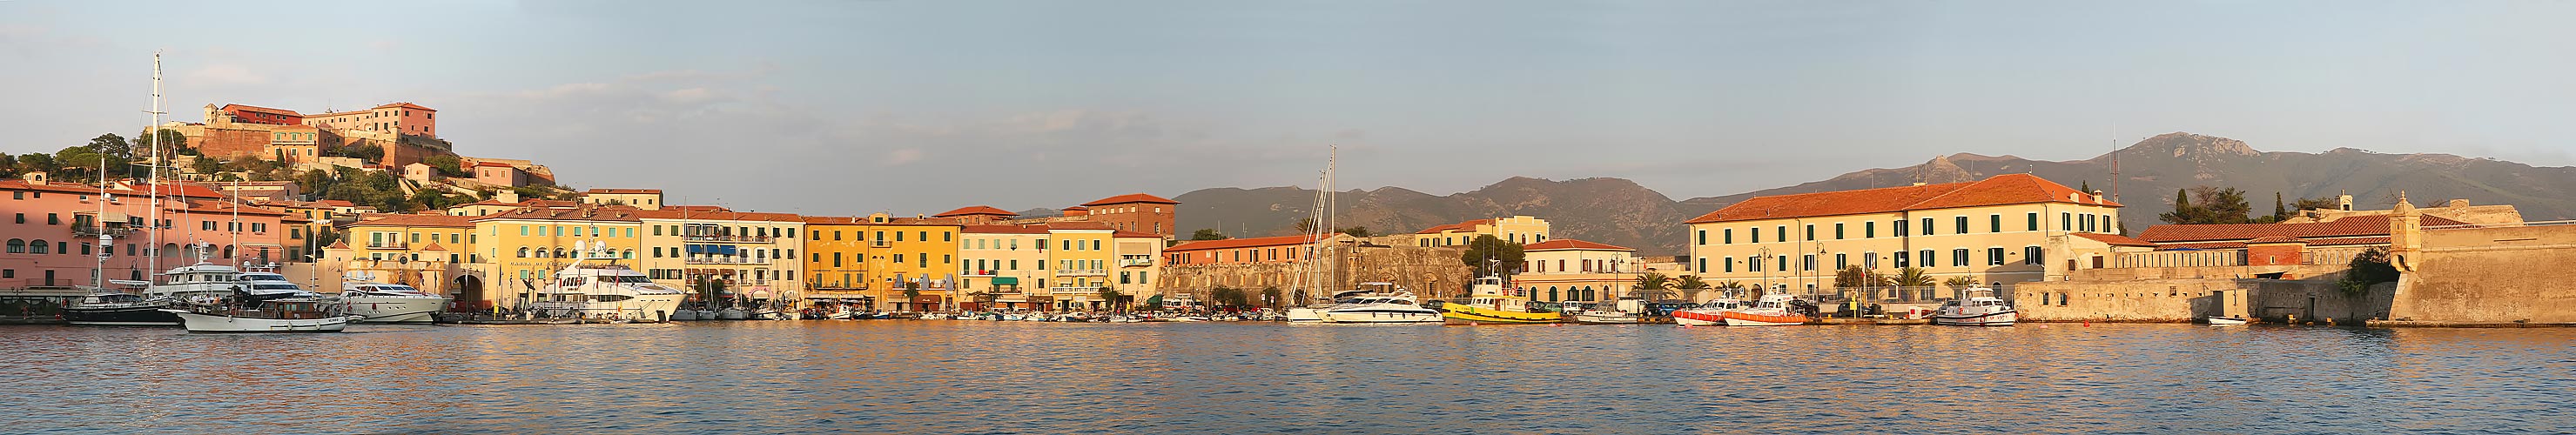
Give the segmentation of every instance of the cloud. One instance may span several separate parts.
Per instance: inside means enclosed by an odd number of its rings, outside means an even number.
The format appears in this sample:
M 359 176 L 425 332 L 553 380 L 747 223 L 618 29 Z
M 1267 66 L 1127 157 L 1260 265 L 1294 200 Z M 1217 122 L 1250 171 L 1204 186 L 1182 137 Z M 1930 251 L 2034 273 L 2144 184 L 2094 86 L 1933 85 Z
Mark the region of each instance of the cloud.
M 883 166 L 898 166 L 913 163 L 921 160 L 923 156 L 923 152 L 919 149 L 915 148 L 896 149 L 888 153 L 884 159 Z

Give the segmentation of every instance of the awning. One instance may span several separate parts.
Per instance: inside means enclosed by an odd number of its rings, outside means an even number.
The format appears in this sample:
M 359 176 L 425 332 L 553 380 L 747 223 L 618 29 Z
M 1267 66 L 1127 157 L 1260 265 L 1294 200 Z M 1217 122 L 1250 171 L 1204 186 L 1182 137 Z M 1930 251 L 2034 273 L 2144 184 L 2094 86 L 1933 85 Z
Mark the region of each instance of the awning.
M 992 285 L 1018 285 L 1019 283 L 1017 277 L 994 277 L 991 282 Z

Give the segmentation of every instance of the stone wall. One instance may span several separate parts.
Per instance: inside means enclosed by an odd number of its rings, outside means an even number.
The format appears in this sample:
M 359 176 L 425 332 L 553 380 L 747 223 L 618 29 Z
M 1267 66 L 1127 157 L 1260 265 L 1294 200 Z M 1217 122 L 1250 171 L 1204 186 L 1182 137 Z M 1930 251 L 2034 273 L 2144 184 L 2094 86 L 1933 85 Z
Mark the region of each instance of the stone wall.
M 2023 320 L 2038 322 L 2096 321 L 2101 322 L 2188 322 L 2211 315 L 2252 316 L 2268 322 L 2307 321 L 2347 322 L 2384 316 L 2393 285 L 2382 284 L 2361 295 L 2347 295 L 2331 280 L 2201 279 L 2160 279 L 2123 282 L 2035 282 L 2016 285 L 2014 297 Z
M 1335 272 L 1325 284 L 1309 291 L 1307 297 L 1324 298 L 1334 291 L 1353 289 L 1359 282 L 1385 281 L 1405 287 L 1425 299 L 1447 296 L 1461 296 L 1472 270 L 1458 260 L 1464 248 L 1456 247 L 1427 248 L 1403 246 L 1361 247 L 1332 256 L 1317 267 Z M 1195 294 L 1203 298 L 1217 286 L 1247 289 L 1257 294 L 1261 288 L 1276 286 L 1290 299 L 1294 299 L 1300 269 L 1296 263 L 1262 263 L 1167 266 L 1157 289 L 1166 294 Z
M 2431 324 L 2576 324 L 2576 273 L 2570 273 L 2569 264 L 2576 264 L 2576 226 L 2505 226 L 2488 228 L 2425 230 L 2423 247 L 2413 260 L 2417 270 L 2402 277 L 2390 310 L 2390 320 Z

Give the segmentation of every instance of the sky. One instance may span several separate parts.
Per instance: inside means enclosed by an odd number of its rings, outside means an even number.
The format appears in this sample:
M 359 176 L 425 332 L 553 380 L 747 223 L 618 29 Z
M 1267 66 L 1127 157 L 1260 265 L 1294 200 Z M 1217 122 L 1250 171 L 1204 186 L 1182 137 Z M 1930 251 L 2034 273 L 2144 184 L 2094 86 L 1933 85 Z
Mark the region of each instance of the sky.
M 2576 2 L 2268 1 L 2261 2 L 1875 1 L 1646 2 L 1390 1 L 1255 2 L 1001 1 L 660 2 L 656 1 L 200 2 L 0 0 L 0 153 L 52 152 L 107 132 L 130 136 L 146 124 L 152 52 L 162 52 L 169 120 L 201 121 L 204 104 L 247 104 L 316 113 L 407 101 L 439 110 L 439 133 L 466 156 L 538 160 L 571 187 L 663 188 L 672 202 L 805 214 L 929 214 L 967 205 L 1050 209 L 1135 191 L 1170 197 L 1207 187 L 1310 186 L 1337 146 L 1341 188 L 1397 186 L 1439 195 L 1473 189 L 1511 177 L 1625 177 L 1679 200 L 1785 186 L 1868 168 L 1909 166 L 1955 151 L 2050 160 L 2088 159 L 2152 134 L 2181 131 L 2235 138 L 2264 151 L 2315 151 L 2349 147 L 2388 153 L 2447 153 L 2549 166 L 2576 165 L 2576 26 Z

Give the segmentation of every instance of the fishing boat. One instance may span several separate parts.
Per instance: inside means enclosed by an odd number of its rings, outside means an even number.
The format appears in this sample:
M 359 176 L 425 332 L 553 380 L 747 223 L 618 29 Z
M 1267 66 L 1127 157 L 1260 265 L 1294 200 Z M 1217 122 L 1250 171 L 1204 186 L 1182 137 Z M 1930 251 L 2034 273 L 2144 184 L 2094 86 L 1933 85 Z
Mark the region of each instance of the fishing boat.
M 1530 307 L 1528 299 L 1504 293 L 1501 277 L 1487 276 L 1475 279 L 1471 285 L 1471 296 L 1466 303 L 1446 303 L 1439 306 L 1445 323 L 1451 325 L 1496 325 L 1557 323 L 1563 320 L 1563 314 Z
M 1803 324 L 1811 320 L 1806 316 L 1792 310 L 1790 302 L 1794 300 L 1792 296 L 1781 294 L 1764 295 L 1751 307 L 1743 310 L 1718 312 L 1720 316 L 1728 326 L 1778 326 Z
M 1931 318 L 1931 323 L 1937 325 L 1972 326 L 2011 326 L 2017 322 L 2017 311 L 2007 302 L 1996 297 L 1993 289 L 1985 287 L 1970 287 L 1964 291 L 1965 297 L 1952 300 L 1941 306 Z
M 1721 313 L 1728 311 L 1734 311 L 1746 309 L 1746 305 L 1743 301 L 1732 298 L 1721 298 L 1687 309 L 1674 311 L 1672 316 L 1676 324 L 1684 326 L 1706 326 L 1723 325 L 1725 321 Z
M 668 320 L 672 312 L 677 310 L 685 292 L 652 282 L 645 274 L 614 262 L 617 256 L 607 252 L 604 244 L 590 246 L 577 242 L 576 251 L 583 252 L 583 256 L 557 273 L 554 279 L 536 292 L 533 306 L 538 312 L 555 317 L 594 317 L 658 322 Z M 590 260 L 603 260 L 594 265 Z
M 2248 323 L 2248 319 L 2242 317 L 2208 316 L 2203 319 L 2209 326 L 2230 326 L 2245 325 Z

